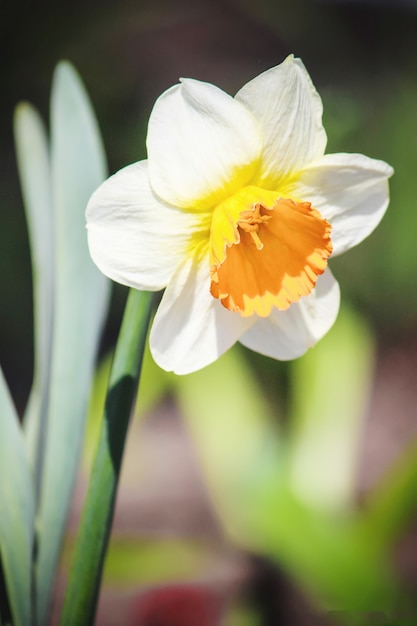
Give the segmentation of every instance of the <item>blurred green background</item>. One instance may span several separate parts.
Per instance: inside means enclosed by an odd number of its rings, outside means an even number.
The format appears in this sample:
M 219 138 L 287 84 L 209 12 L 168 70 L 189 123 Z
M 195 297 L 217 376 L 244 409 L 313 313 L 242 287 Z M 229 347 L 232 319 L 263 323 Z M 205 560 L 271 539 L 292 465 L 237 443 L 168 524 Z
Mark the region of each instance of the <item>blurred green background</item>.
M 81 0 L 36 3 L 24 0 L 1 6 L 0 33 L 1 98 L 0 133 L 0 360 L 19 411 L 23 410 L 31 384 L 32 360 L 32 308 L 30 254 L 13 147 L 12 120 L 14 107 L 22 98 L 33 103 L 47 121 L 51 78 L 56 63 L 65 57 L 77 67 L 90 95 L 102 130 L 111 173 L 145 156 L 146 125 L 153 102 L 160 93 L 184 75 L 209 81 L 234 94 L 244 82 L 293 53 L 303 59 L 323 100 L 329 152 L 359 152 L 388 161 L 396 170 L 391 182 L 391 205 L 379 229 L 361 246 L 330 263 L 341 284 L 343 302 L 355 310 L 367 328 L 362 344 L 375 355 L 372 375 L 361 362 L 351 366 L 367 387 L 369 406 L 366 421 L 355 421 L 354 428 L 363 435 L 354 473 L 354 501 L 361 503 L 410 439 L 417 434 L 417 397 L 414 380 L 417 369 L 417 245 L 417 212 L 413 202 L 417 195 L 417 2 L 318 0 L 167 0 L 139 1 Z M 230 618 L 230 625 L 263 624 L 297 626 L 307 621 L 285 621 L 281 598 L 286 609 L 302 601 L 284 575 L 258 555 L 243 559 L 226 543 L 205 491 L 193 453 L 188 450 L 178 415 L 172 417 L 172 394 L 184 412 L 198 382 L 177 386 L 151 368 L 147 383 L 149 405 L 137 411 L 143 415 L 164 395 L 152 427 L 142 423 L 140 442 L 149 430 L 158 433 L 154 453 L 141 469 L 133 465 L 125 512 L 119 519 L 119 549 L 109 559 L 109 585 L 147 584 L 195 577 L 196 573 L 210 569 L 213 555 L 232 555 L 224 559 L 230 592 L 250 581 L 251 594 L 262 610 Z M 294 365 L 277 363 L 242 350 L 243 359 L 263 394 L 273 421 L 286 414 L 298 380 L 312 380 L 314 368 L 304 359 Z M 114 346 L 127 290 L 116 285 L 101 354 Z M 149 537 L 158 515 L 171 521 L 154 532 L 176 537 L 172 543 L 150 549 Z M 403 546 L 399 558 L 408 583 L 414 589 L 417 565 Z M 137 544 L 138 560 L 122 539 L 139 528 L 145 532 L 147 545 Z M 195 516 L 190 528 L 171 514 L 178 502 Z M 176 468 L 178 476 L 179 501 L 161 487 Z M 350 346 L 335 341 L 329 351 L 335 369 Z M 149 513 L 155 502 L 144 488 L 148 483 L 167 504 Z M 167 457 L 177 459 L 162 475 L 154 471 L 163 464 L 164 441 L 168 446 Z M 194 535 L 196 527 L 203 530 L 204 544 L 189 542 L 188 534 Z M 75 520 L 84 488 L 82 477 L 74 510 Z M 141 503 L 133 495 L 141 475 Z M 299 395 L 314 396 L 313 388 L 299 389 Z M 101 619 L 115 601 L 111 593 Z M 342 393 L 339 400 L 349 406 L 353 400 Z M 323 417 L 319 440 L 328 430 Z M 135 517 L 136 505 L 149 512 Z M 302 403 L 295 402 L 299 415 L 304 415 Z M 185 454 L 190 463 L 176 467 Z M 292 449 L 295 459 L 302 437 Z M 323 615 L 310 623 L 325 624 Z M 304 613 L 313 619 L 309 604 Z M 196 432 L 197 442 L 207 434 Z M 189 480 L 190 490 L 180 491 Z M 215 497 L 225 504 L 215 487 Z M 159 389 L 152 397 L 152 383 Z M 363 394 L 355 386 L 352 394 Z M 320 484 L 314 493 L 320 498 Z

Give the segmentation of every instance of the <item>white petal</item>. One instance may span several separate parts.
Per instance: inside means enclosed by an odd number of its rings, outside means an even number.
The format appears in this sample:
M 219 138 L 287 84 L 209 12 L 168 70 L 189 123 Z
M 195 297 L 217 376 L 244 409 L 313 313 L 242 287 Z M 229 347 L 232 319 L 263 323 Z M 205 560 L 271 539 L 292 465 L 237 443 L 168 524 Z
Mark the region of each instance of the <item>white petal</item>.
M 149 120 L 147 143 L 150 179 L 155 192 L 169 203 L 182 207 L 209 208 L 245 184 L 252 175 L 261 151 L 261 137 L 255 120 L 243 106 L 221 90 L 210 84 L 191 79 L 184 79 L 182 83 L 171 88 L 161 95 L 155 104 Z
M 281 64 L 263 73 L 245 85 L 236 95 L 236 99 L 244 104 L 253 114 L 261 128 L 263 134 L 264 144 L 260 170 L 257 174 L 253 184 L 267 184 L 271 188 L 276 188 L 286 176 L 298 170 L 311 161 L 324 153 L 327 140 L 325 131 L 322 124 L 322 102 L 312 83 L 310 76 L 301 61 L 290 56 Z
M 315 290 L 309 295 L 301 299 L 298 303 L 292 304 L 288 310 L 284 311 L 274 310 L 270 317 L 258 320 L 243 336 L 240 340 L 242 344 L 255 351 L 270 357 L 283 361 L 293 359 L 302 355 L 326 334 L 336 320 L 340 303 L 340 293 L 339 286 L 328 268 L 318 279 Z
M 382 218 L 387 208 L 389 200 L 388 178 L 393 174 L 393 169 L 383 161 L 372 159 L 360 154 L 330 154 L 322 157 L 304 169 L 295 187 L 294 194 L 305 201 L 309 201 L 332 225 L 331 236 L 334 248 L 333 256 L 340 254 L 358 244 L 374 230 Z
M 177 374 L 187 374 L 201 369 L 218 358 L 233 345 L 254 321 L 249 318 L 242 318 L 239 314 L 228 311 L 209 293 L 209 260 L 206 254 L 203 259 L 189 257 L 178 269 L 163 296 L 154 320 L 150 335 L 150 348 L 154 359 L 159 366 L 167 371 L 173 371 Z
M 166 286 L 173 272 L 184 256 L 192 234 L 199 229 L 203 216 L 184 212 L 164 203 L 152 191 L 149 184 L 146 162 L 142 161 L 124 168 L 104 182 L 95 192 L 89 201 L 86 213 L 90 254 L 96 264 L 103 273 L 117 282 L 139 289 L 158 290 Z

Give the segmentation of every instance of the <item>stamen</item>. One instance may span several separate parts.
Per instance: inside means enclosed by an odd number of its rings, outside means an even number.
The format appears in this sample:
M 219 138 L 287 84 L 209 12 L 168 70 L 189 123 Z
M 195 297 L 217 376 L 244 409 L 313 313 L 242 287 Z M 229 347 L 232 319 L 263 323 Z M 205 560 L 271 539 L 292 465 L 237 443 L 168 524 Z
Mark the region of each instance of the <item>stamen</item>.
M 260 225 L 268 221 L 273 216 L 261 215 L 261 208 L 265 208 L 260 203 L 256 203 L 253 210 L 245 211 L 241 212 L 241 219 L 238 220 L 237 224 L 239 228 L 248 233 L 249 233 L 258 250 L 263 250 L 264 245 L 259 236 L 259 229 Z

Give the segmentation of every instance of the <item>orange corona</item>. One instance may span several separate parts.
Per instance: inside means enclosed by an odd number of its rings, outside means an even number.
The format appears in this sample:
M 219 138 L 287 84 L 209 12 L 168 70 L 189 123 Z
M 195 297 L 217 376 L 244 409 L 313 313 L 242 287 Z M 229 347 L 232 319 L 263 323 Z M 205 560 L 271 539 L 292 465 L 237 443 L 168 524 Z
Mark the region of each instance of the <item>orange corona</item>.
M 225 239 L 223 259 L 219 259 L 214 256 L 211 268 L 211 294 L 220 300 L 223 306 L 246 317 L 255 314 L 264 317 L 268 316 L 273 308 L 284 310 L 312 291 L 319 275 L 324 272 L 328 259 L 332 252 L 332 243 L 330 238 L 331 226 L 309 202 L 298 202 L 284 198 L 278 198 L 270 209 L 257 201 L 249 210 L 241 211 L 234 225 L 234 241 Z

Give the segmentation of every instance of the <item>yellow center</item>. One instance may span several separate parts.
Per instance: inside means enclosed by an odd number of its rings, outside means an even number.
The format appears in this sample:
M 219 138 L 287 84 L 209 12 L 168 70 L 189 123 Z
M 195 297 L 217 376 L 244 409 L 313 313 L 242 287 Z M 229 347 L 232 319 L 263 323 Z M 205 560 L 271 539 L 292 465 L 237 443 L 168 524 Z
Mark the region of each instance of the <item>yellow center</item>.
M 269 315 L 273 307 L 284 310 L 312 291 L 319 275 L 323 273 L 333 249 L 330 237 L 331 225 L 307 202 L 298 202 L 288 198 L 279 197 L 278 193 L 254 187 L 245 187 L 236 194 L 218 205 L 214 210 L 210 234 L 211 294 L 220 300 L 223 306 L 244 316 L 255 314 L 264 317 Z

